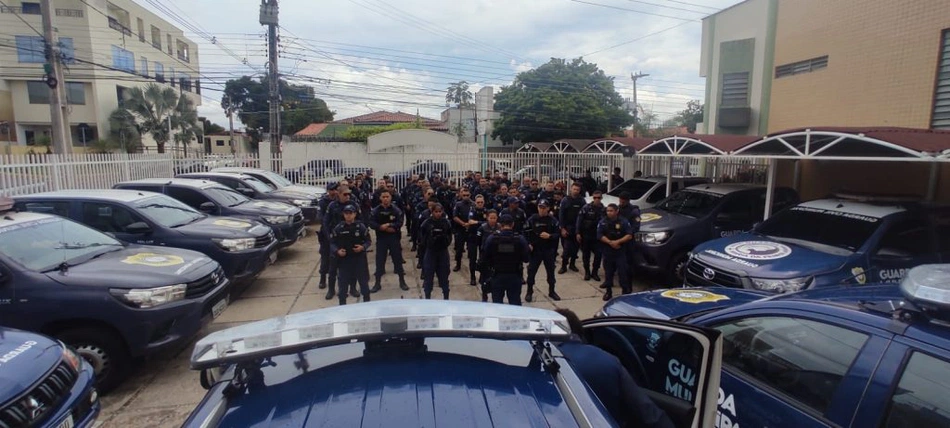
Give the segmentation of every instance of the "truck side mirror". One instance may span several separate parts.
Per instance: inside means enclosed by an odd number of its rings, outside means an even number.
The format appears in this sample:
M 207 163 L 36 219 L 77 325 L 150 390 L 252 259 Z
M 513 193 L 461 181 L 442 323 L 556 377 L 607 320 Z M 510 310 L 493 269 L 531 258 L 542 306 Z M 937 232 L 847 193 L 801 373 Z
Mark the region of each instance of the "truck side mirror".
M 202 212 L 208 214 L 213 214 L 217 212 L 217 206 L 212 202 L 205 202 L 201 204 L 200 203 L 199 210 Z
M 125 232 L 131 234 L 147 234 L 151 232 L 151 228 L 147 223 L 141 222 L 135 222 L 130 224 L 125 227 Z

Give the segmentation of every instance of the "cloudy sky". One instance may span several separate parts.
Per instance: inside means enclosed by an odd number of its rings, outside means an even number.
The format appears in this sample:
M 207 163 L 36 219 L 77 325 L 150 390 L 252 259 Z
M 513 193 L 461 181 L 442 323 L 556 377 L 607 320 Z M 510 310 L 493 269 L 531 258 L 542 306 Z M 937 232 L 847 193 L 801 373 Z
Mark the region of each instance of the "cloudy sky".
M 378 110 L 403 111 L 438 118 L 444 107 L 444 91 L 450 82 L 466 80 L 475 88 L 508 85 L 517 73 L 543 64 L 553 57 L 570 58 L 582 56 L 615 77 L 616 89 L 625 97 L 632 96 L 631 72 L 641 71 L 651 75 L 638 81 L 639 104 L 664 120 L 684 108 L 687 100 L 704 98 L 704 79 L 699 77 L 701 18 L 740 0 L 470 0 L 462 2 L 439 0 L 280 0 L 281 73 L 290 80 L 313 85 L 319 97 L 326 101 L 339 119 Z M 183 29 L 198 45 L 204 100 L 198 112 L 219 124 L 227 124 L 219 103 L 223 81 L 243 75 L 260 75 L 266 68 L 266 31 L 258 22 L 259 2 L 248 0 L 136 0 Z

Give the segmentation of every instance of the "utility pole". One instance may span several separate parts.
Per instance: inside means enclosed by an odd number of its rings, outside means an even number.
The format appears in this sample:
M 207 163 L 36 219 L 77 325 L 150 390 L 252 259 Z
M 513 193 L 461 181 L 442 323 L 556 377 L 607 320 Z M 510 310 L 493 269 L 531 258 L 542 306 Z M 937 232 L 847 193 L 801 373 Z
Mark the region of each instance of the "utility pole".
M 51 137 L 55 153 L 60 154 L 72 153 L 72 145 L 70 128 L 68 122 L 68 107 L 64 102 L 66 97 L 65 92 L 65 83 L 62 68 L 60 51 L 56 46 L 56 40 L 54 36 L 54 29 L 52 23 L 52 11 L 51 0 L 41 0 L 40 5 L 44 36 L 44 51 L 47 63 L 43 66 L 46 76 L 45 80 L 50 89 Z
M 259 24 L 268 26 L 268 71 L 270 87 L 270 117 L 269 121 L 270 127 L 270 141 L 272 154 L 280 153 L 281 149 L 280 106 L 279 80 L 278 63 L 278 38 L 277 34 L 278 20 L 278 0 L 261 0 Z
M 228 117 L 229 123 L 229 130 L 230 148 L 232 155 L 236 153 L 236 148 L 234 139 L 233 112 L 232 108 L 229 103 L 229 106 L 226 111 Z
M 635 74 L 631 73 L 631 77 L 633 85 L 632 103 L 633 105 L 633 115 L 635 120 L 634 125 L 634 134 L 636 137 L 636 127 L 638 123 L 638 113 L 639 111 L 637 97 L 637 79 L 649 76 L 649 74 L 645 74 L 639 71 Z

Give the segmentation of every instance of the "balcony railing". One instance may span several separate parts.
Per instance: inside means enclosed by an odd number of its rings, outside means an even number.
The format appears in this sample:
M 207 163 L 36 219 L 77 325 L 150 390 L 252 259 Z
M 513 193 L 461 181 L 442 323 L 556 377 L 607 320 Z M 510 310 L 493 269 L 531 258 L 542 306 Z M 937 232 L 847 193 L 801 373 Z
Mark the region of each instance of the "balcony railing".
M 118 31 L 122 33 L 127 36 L 131 36 L 132 34 L 131 30 L 126 26 L 121 23 L 114 18 L 108 17 L 109 27 Z
M 79 9 L 56 9 L 55 12 L 56 16 L 64 17 L 83 18 L 84 16 L 83 10 Z

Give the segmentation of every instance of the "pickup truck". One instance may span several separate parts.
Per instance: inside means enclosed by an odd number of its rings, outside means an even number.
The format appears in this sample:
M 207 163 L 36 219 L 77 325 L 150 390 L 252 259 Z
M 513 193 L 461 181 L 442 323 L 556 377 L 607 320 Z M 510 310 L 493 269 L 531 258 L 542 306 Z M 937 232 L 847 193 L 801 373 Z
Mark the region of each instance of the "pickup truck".
M 372 168 L 366 167 L 346 167 L 341 159 L 316 159 L 310 161 L 299 167 L 295 168 L 284 169 L 283 175 L 295 183 L 300 184 L 324 184 L 335 181 L 339 181 L 347 176 L 364 173 Z

